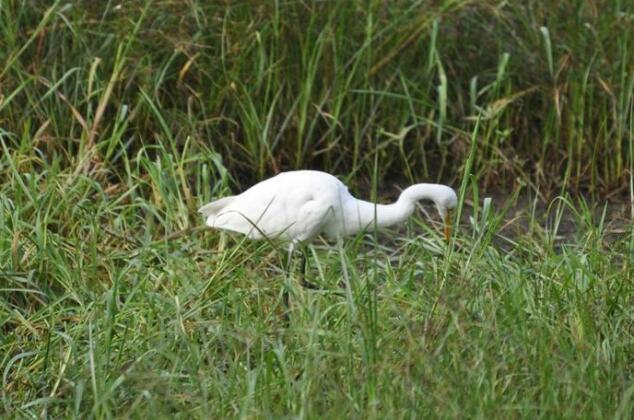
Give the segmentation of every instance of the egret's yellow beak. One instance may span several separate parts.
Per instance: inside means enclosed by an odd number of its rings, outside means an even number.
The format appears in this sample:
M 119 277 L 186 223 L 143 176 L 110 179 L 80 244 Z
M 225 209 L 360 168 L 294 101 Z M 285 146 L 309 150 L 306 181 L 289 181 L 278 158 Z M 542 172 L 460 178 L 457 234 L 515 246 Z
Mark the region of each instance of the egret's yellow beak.
M 444 219 L 444 233 L 446 241 L 448 242 L 452 234 L 453 213 L 451 209 L 448 209 Z

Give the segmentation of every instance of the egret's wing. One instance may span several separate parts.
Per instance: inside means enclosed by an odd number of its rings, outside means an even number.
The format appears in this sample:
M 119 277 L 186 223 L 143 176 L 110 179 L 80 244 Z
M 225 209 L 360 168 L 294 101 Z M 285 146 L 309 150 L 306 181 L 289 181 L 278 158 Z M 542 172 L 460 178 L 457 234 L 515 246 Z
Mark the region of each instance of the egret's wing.
M 281 220 L 280 206 L 276 201 L 276 197 L 262 197 L 262 201 L 256 197 L 241 197 L 221 210 L 218 214 L 207 219 L 207 225 L 214 228 L 232 231 L 244 234 L 253 239 L 257 239 L 262 237 L 271 235 L 277 230 L 281 230 L 279 227 L 284 225 L 284 220 Z
M 198 211 L 200 213 L 205 217 L 209 217 L 217 215 L 223 208 L 227 207 L 230 203 L 234 201 L 235 196 L 231 196 L 223 198 L 211 202 L 201 207 Z
M 208 215 L 206 224 L 214 228 L 228 230 L 244 234 L 253 239 L 258 239 L 264 236 L 296 241 L 308 240 L 320 233 L 330 211 L 336 206 L 342 184 L 331 175 L 310 173 L 283 173 L 255 185 L 226 203 L 214 202 L 202 208 L 201 213 Z
M 325 224 L 333 214 L 334 210 L 331 202 L 327 200 L 314 199 L 306 202 L 301 208 L 297 215 L 297 219 L 294 225 L 289 228 L 289 233 L 291 233 L 294 240 L 301 241 L 309 240 L 321 233 Z
M 332 209 L 331 203 L 326 200 L 312 199 L 303 200 L 290 193 L 281 192 L 273 196 L 261 197 L 261 200 L 242 200 L 242 198 L 223 209 L 217 216 L 208 218 L 207 224 L 212 227 L 242 233 L 253 239 L 258 239 L 264 237 L 278 237 L 295 241 L 306 241 L 319 234 Z

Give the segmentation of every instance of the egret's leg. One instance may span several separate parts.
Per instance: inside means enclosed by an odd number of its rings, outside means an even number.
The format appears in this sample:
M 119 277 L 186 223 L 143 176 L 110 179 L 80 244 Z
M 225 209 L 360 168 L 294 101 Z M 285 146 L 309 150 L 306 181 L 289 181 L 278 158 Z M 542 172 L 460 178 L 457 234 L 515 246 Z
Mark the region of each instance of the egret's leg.
M 288 317 L 288 312 L 290 308 L 289 295 L 289 289 L 291 286 L 290 282 L 291 282 L 292 261 L 292 257 L 295 245 L 292 241 L 289 245 L 288 252 L 287 264 L 286 268 L 284 289 L 282 298 L 286 309 L 286 317 Z
M 337 240 L 337 247 L 340 253 L 341 261 L 342 261 L 342 267 L 341 268 L 343 272 L 345 269 L 343 266 L 345 262 L 343 258 L 344 249 L 342 237 L 338 235 Z M 349 287 L 347 280 L 347 276 L 342 276 L 342 279 L 338 282 L 338 287 L 342 289 L 347 290 Z
M 323 288 L 307 280 L 306 276 L 308 264 L 308 259 L 306 255 L 307 249 L 305 246 L 302 249 L 302 268 L 301 285 L 306 288 L 314 290 L 322 290 Z

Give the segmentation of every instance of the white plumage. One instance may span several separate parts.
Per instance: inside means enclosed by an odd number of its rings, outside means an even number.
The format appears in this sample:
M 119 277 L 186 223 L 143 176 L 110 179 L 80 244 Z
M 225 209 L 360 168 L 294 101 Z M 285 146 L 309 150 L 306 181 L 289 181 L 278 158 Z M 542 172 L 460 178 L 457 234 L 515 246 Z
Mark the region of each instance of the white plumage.
M 417 201 L 427 199 L 433 201 L 445 223 L 445 235 L 448 239 L 451 232 L 451 211 L 457 204 L 457 198 L 454 190 L 447 186 L 438 184 L 417 184 L 409 187 L 403 191 L 395 203 L 387 205 L 376 204 L 354 198 L 343 183 L 328 173 L 310 170 L 300 170 L 281 173 L 273 177 L 260 182 L 239 195 L 222 198 L 211 202 L 198 210 L 206 217 L 206 224 L 213 228 L 242 233 L 253 239 L 259 239 L 264 236 L 289 241 L 293 244 L 308 241 L 320 234 L 333 238 L 353 234 L 362 230 L 397 224 L 407 219 L 413 212 Z

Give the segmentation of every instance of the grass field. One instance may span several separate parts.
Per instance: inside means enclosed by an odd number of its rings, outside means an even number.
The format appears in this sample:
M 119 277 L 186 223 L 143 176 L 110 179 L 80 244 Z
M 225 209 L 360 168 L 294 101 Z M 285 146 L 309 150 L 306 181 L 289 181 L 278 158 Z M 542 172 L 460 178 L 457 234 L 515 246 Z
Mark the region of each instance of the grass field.
M 0 417 L 265 418 L 633 418 L 634 407 L 634 4 L 622 0 L 502 1 L 227 1 L 31 2 L 0 0 Z M 309 277 L 324 288 L 310 291 L 298 285 L 298 260 L 288 271 L 284 244 L 251 241 L 203 228 L 196 208 L 211 199 L 235 193 L 272 174 L 294 168 L 317 168 L 336 174 L 358 196 L 387 202 L 413 181 L 444 182 L 460 192 L 459 228 L 449 244 L 444 243 L 435 211 L 427 208 L 398 229 L 362 234 L 337 244 L 317 240 L 310 249 Z M 286 288 L 292 297 L 288 316 L 281 296 Z

